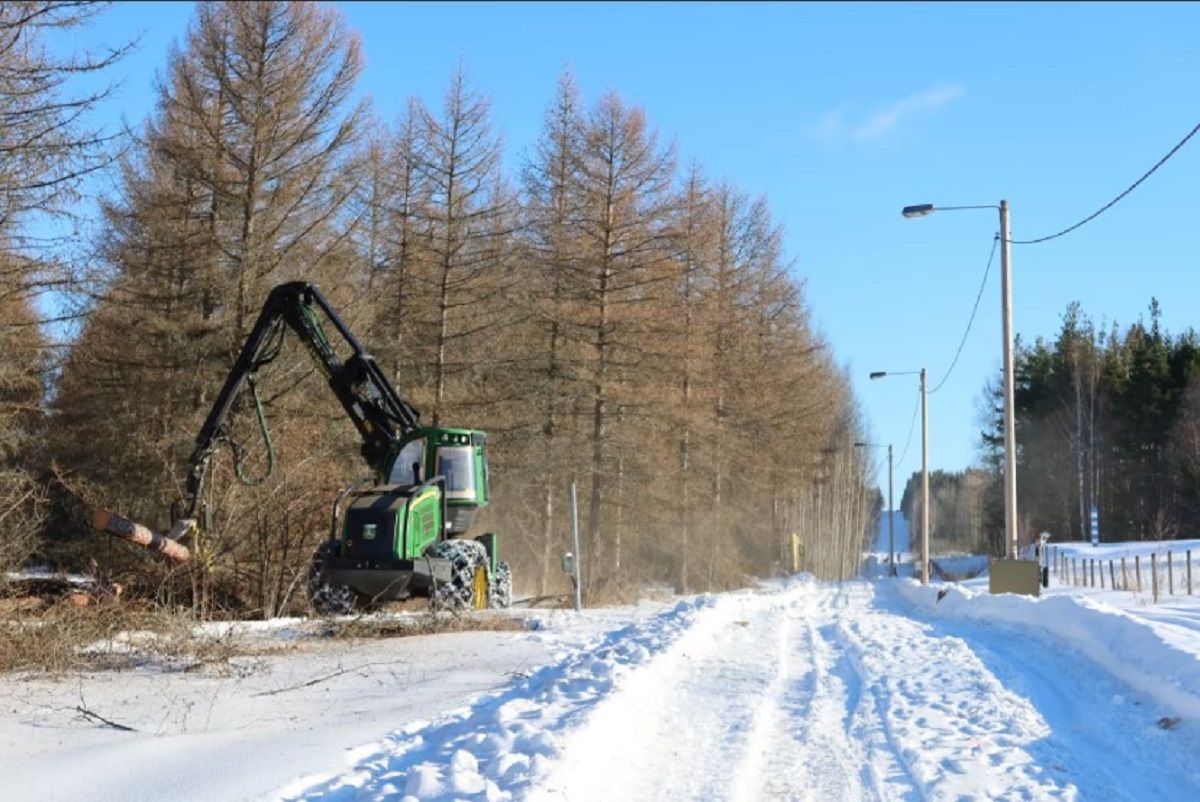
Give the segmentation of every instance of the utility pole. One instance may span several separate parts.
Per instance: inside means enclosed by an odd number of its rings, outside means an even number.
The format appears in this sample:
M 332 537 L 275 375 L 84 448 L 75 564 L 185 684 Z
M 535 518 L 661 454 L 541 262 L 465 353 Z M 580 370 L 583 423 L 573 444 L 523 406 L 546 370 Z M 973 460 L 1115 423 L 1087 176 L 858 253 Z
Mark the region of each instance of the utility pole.
M 929 581 L 929 565 L 930 561 L 929 544 L 929 527 L 930 511 L 929 488 L 928 455 L 927 379 L 925 368 L 921 368 L 920 373 L 921 406 L 922 424 L 922 550 L 921 583 L 926 586 Z
M 1009 559 L 1017 559 L 1018 552 L 1016 463 L 1013 348 L 1011 294 L 1011 273 L 1009 219 L 1009 207 L 1006 200 L 1001 200 L 999 208 L 1001 248 L 1003 332 L 1004 344 L 1004 428 L 1005 450 L 1004 490 L 1005 504 L 1005 556 Z
M 904 218 L 920 218 L 939 211 L 986 209 L 999 209 L 1001 250 L 1001 263 L 1004 393 L 1004 470 L 1005 532 L 1005 559 L 1017 560 L 1018 551 L 1015 419 L 1011 284 L 1011 245 L 1009 229 L 1009 206 L 1006 200 L 1001 200 L 998 207 L 993 205 L 975 205 L 938 207 L 930 203 L 906 206 L 901 210 Z
M 920 396 L 922 428 L 922 510 L 921 583 L 928 584 L 929 578 L 929 492 L 928 447 L 927 382 L 927 373 L 924 367 L 917 371 L 898 372 L 876 371 L 869 373 L 870 380 L 883 378 L 889 375 L 909 375 L 920 374 Z M 889 444 L 889 497 L 891 494 L 891 448 Z M 889 516 L 889 540 L 892 536 L 891 520 Z
M 888 522 L 889 544 L 889 576 L 896 577 L 896 572 L 894 558 L 895 553 L 894 540 L 894 514 L 893 491 L 893 446 L 889 442 L 888 449 L 888 511 L 889 517 Z

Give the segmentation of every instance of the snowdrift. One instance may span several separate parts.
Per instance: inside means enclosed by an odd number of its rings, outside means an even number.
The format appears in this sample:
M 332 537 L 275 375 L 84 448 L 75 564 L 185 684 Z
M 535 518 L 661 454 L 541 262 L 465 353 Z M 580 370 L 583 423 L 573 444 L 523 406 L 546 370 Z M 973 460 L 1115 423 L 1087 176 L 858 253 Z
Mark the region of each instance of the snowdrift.
M 994 595 L 957 586 L 928 587 L 909 579 L 895 584 L 897 594 L 931 618 L 967 619 L 996 626 L 1018 627 L 1077 651 L 1112 674 L 1115 678 L 1188 719 L 1200 719 L 1200 651 L 1194 638 L 1178 638 L 1171 624 L 1140 617 L 1095 599 L 1062 594 L 1038 599 L 1008 594 Z

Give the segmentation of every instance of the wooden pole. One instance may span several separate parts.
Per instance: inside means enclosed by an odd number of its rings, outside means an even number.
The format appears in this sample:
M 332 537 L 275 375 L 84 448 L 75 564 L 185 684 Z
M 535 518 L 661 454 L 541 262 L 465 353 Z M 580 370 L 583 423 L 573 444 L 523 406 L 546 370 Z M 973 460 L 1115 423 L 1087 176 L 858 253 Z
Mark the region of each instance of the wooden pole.
M 1136 592 L 1140 594 L 1142 591 L 1142 587 L 1140 575 L 1140 555 L 1135 555 L 1135 582 Z
M 1103 562 L 1101 559 L 1099 566 L 1099 573 L 1100 585 L 1101 589 L 1105 589 L 1105 581 L 1103 567 Z
M 1152 590 L 1152 602 L 1158 602 L 1158 586 L 1157 563 L 1157 555 L 1153 551 L 1150 556 L 1151 558 L 1151 570 L 1152 574 L 1151 578 Z
M 189 550 L 177 541 L 156 533 L 141 525 L 103 508 L 95 508 L 92 517 L 92 526 L 99 530 L 160 553 L 166 558 L 179 563 L 187 562 L 191 556 Z
M 1114 562 L 1111 558 L 1109 561 L 1110 573 L 1110 589 L 1115 591 L 1117 588 L 1117 584 L 1115 578 L 1115 571 Z
M 1187 592 L 1189 596 L 1193 594 L 1192 573 L 1192 569 L 1191 550 L 1186 550 L 1186 557 L 1187 564 L 1186 568 Z
M 1167 554 L 1167 564 L 1168 586 L 1168 595 L 1173 597 L 1173 567 L 1172 552 L 1168 551 Z
M 1095 558 L 1088 559 L 1089 569 L 1090 586 L 1094 588 L 1096 585 Z

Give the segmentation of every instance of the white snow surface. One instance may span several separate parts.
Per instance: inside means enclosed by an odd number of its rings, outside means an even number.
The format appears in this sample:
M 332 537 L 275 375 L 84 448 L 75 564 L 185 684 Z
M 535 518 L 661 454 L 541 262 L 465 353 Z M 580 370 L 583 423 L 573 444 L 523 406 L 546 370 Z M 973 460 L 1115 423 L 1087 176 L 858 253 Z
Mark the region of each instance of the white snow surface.
M 856 800 L 1068 799 L 1187 800 L 1200 798 L 1200 634 L 1196 607 L 1179 601 L 1171 613 L 1151 614 L 1061 587 L 1041 599 L 990 595 L 969 584 L 922 586 L 910 579 L 825 583 L 798 576 L 739 593 L 706 595 L 619 609 L 531 613 L 539 628 L 529 632 L 477 632 L 376 641 L 316 643 L 295 636 L 297 622 L 261 625 L 252 636 L 293 640 L 288 652 L 257 657 L 230 676 L 154 671 L 80 675 L 58 680 L 36 677 L 0 677 L 0 799 L 322 800 Z M 127 733 L 81 717 L 77 705 L 136 729 Z

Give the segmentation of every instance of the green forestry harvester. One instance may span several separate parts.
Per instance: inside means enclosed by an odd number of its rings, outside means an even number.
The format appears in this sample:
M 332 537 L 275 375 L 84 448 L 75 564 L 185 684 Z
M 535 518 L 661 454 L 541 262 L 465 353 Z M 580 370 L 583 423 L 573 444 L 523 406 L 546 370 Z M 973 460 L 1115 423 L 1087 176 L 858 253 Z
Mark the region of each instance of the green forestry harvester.
M 255 384 L 257 371 L 277 357 L 288 328 L 303 342 L 362 439 L 361 453 L 374 476 L 342 490 L 333 506 L 330 536 L 314 553 L 308 579 L 309 601 L 320 613 L 347 613 L 357 606 L 427 595 L 433 608 L 507 607 L 511 602 L 511 578 L 508 564 L 497 559 L 497 537 L 490 533 L 469 540 L 465 537 L 476 511 L 489 502 L 485 434 L 478 430 L 419 426 L 419 413 L 395 391 L 373 358 L 362 347 L 314 284 L 291 282 L 273 288 L 195 442 L 182 512 L 167 538 L 174 542 L 197 530 L 206 514 L 201 500 L 211 458 L 221 442 L 232 446 L 240 477 L 240 448 L 232 441 L 227 424 L 230 411 L 244 387 L 249 387 L 267 446 L 268 472 L 274 458 Z M 341 337 L 337 349 L 329 340 L 322 319 Z M 155 534 L 153 548 L 172 545 Z

